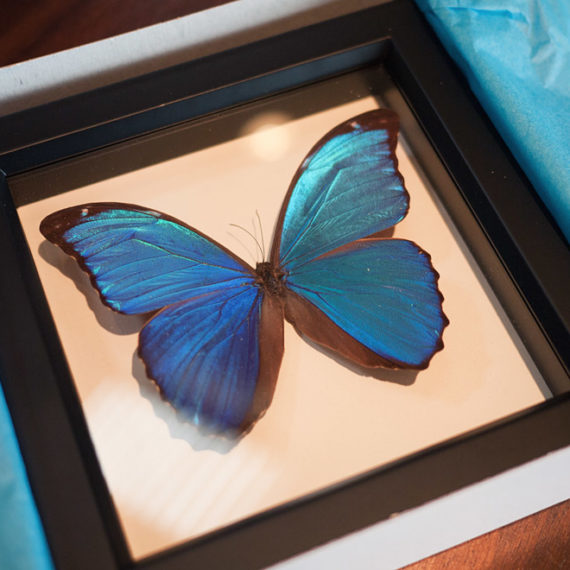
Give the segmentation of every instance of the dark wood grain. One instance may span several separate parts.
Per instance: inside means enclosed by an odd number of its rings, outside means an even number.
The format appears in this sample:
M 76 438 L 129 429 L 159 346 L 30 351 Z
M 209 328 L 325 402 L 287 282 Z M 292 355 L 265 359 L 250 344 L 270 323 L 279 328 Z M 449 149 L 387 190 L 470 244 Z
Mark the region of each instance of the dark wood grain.
M 545 570 L 570 568 L 570 499 L 559 504 L 448 550 L 408 566 L 405 570 L 454 570 L 460 568 L 513 570 L 536 569 Z
M 95 41 L 186 15 L 229 2 L 229 0 L 166 0 L 152 1 L 130 0 L 21 0 L 5 2 L 0 20 L 0 67 Z M 520 569 L 557 569 L 570 568 L 570 500 L 409 566 L 407 570 L 437 570 L 470 568 L 511 570 Z
M 0 21 L 0 66 L 5 66 L 99 40 L 186 15 L 229 2 L 229 0 L 80 0 L 10 0 L 3 5 Z

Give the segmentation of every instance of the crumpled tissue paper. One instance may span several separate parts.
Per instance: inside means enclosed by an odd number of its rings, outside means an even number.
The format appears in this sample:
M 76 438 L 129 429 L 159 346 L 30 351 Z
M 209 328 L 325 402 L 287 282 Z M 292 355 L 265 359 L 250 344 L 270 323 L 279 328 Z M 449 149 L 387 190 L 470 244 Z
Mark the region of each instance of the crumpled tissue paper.
M 471 87 L 570 243 L 570 0 L 415 0 L 450 53 L 465 74 Z

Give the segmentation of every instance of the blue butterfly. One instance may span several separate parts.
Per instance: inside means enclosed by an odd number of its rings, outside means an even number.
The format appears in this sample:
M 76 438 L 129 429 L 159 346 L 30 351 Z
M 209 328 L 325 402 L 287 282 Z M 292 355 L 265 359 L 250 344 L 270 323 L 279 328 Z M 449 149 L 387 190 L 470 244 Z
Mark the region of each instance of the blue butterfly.
M 442 311 L 442 299 L 429 255 L 411 241 L 385 238 L 375 235 L 397 224 L 407 214 L 409 197 L 398 169 L 395 151 L 398 128 L 398 115 L 388 110 L 375 110 L 348 120 L 334 128 L 313 147 L 294 176 L 280 212 L 269 258 L 253 267 L 199 231 L 167 215 L 138 206 L 118 203 L 95 203 L 68 208 L 48 215 L 41 224 L 41 234 L 74 257 L 89 274 L 105 305 L 125 315 L 156 312 L 140 331 L 138 351 L 149 377 L 155 381 L 164 397 L 196 424 L 217 432 L 246 433 L 270 405 L 282 360 L 284 316 L 302 334 L 362 367 L 425 369 L 434 353 L 443 348 L 442 332 L 448 321 Z

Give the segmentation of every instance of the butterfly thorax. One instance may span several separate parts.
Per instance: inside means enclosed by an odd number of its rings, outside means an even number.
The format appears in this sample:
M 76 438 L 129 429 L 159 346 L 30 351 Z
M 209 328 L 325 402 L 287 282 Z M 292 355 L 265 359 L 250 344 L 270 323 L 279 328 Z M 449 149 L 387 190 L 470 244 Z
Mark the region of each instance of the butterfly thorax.
M 279 268 L 274 267 L 272 263 L 268 262 L 261 262 L 256 264 L 256 276 L 257 274 L 256 284 L 261 287 L 270 294 L 275 295 L 281 295 L 283 291 L 284 285 L 283 279 L 286 274 Z

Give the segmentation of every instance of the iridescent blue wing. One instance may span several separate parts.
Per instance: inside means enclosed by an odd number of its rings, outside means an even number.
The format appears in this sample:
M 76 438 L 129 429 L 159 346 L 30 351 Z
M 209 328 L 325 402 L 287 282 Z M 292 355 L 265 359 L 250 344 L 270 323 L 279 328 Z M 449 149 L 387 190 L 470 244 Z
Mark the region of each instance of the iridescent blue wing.
M 425 368 L 433 354 L 444 346 L 440 337 L 448 321 L 441 309 L 442 297 L 437 287 L 437 274 L 431 264 L 429 256 L 414 243 L 406 240 L 369 238 L 360 240 L 291 270 L 287 277 L 286 317 L 304 333 L 318 342 L 365 366 L 381 366 L 393 368 Z
M 369 239 L 398 222 L 407 214 L 409 198 L 397 166 L 395 152 L 398 128 L 398 115 L 388 110 L 376 110 L 353 118 L 335 128 L 315 145 L 295 175 L 279 217 L 271 259 L 284 273 L 287 286 L 285 316 L 311 338 L 364 366 L 423 368 L 435 352 L 442 348 L 441 333 L 447 322 L 441 308 L 442 298 L 437 288 L 437 273 L 433 270 L 428 255 L 410 241 Z
M 43 221 L 40 228 L 44 236 L 74 257 L 89 274 L 103 301 L 116 311 L 132 315 L 161 309 L 142 329 L 139 341 L 139 351 L 150 377 L 154 379 L 165 397 L 179 410 L 200 425 L 208 426 L 215 431 L 246 430 L 265 411 L 271 400 L 283 351 L 282 306 L 264 295 L 257 285 L 254 271 L 237 257 L 196 230 L 163 214 L 135 206 L 111 203 L 79 206 L 53 213 Z
M 263 414 L 271 401 L 283 350 L 283 321 L 281 305 L 274 304 L 274 299 L 264 296 L 259 288 L 236 285 L 216 290 L 164 308 L 142 328 L 139 341 L 139 353 L 147 368 L 147 375 L 155 380 L 165 398 L 197 425 L 216 432 L 244 432 Z
M 407 213 L 409 197 L 397 168 L 395 153 L 398 125 L 397 115 L 391 111 L 383 109 L 363 114 L 347 121 L 338 126 L 321 139 L 309 153 L 294 177 L 283 205 L 278 221 L 272 251 L 271 261 L 286 271 L 290 266 L 299 265 L 350 242 L 382 231 L 398 223 Z
M 133 205 L 114 203 L 97 203 L 73 207 L 55 212 L 42 221 L 40 231 L 49 240 L 77 259 L 82 268 L 88 272 L 104 303 L 116 311 L 127 314 L 138 314 L 156 310 L 165 306 L 220 287 L 252 283 L 253 270 L 237 257 L 196 230 L 169 216 Z

